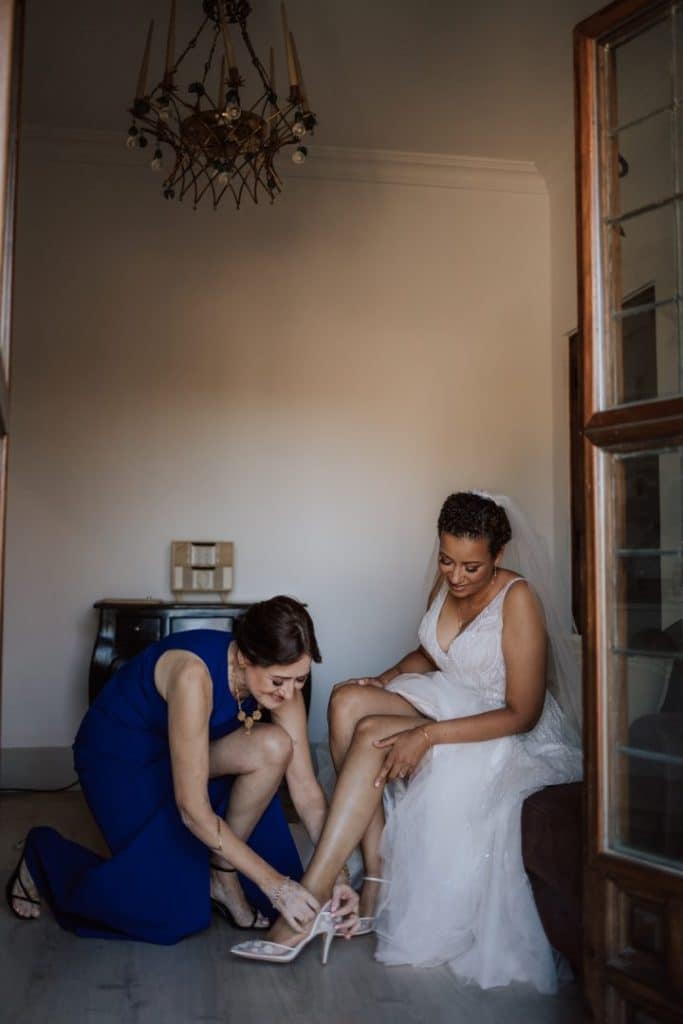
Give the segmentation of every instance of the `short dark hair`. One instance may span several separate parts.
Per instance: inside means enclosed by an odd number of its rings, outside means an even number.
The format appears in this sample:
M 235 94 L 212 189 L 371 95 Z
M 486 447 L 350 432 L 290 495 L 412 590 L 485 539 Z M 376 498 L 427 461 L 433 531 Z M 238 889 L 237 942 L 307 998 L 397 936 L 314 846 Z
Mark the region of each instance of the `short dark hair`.
M 445 501 L 441 509 L 438 520 L 438 534 L 445 532 L 456 537 L 485 538 L 488 542 L 490 553 L 494 558 L 511 538 L 512 534 L 507 514 L 504 508 L 491 499 L 472 492 L 457 492 L 450 495 Z
M 262 667 L 293 664 L 307 653 L 314 662 L 321 662 L 321 657 L 311 617 L 303 604 L 291 597 L 280 595 L 252 605 L 233 622 L 233 637 L 239 649 L 251 663 Z

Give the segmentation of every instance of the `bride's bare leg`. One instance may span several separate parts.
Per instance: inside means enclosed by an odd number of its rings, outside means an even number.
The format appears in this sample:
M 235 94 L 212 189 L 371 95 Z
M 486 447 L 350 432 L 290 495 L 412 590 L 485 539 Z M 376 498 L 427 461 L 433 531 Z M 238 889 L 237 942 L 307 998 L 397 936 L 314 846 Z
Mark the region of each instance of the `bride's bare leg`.
M 374 781 L 383 763 L 386 751 L 373 746 L 374 741 L 400 731 L 408 730 L 423 720 L 412 708 L 412 718 L 405 715 L 370 715 L 357 722 L 352 741 L 342 766 L 323 831 L 310 864 L 302 879 L 302 885 L 322 903 L 329 899 L 337 875 L 351 852 L 364 835 L 382 797 L 382 787 L 374 787 Z M 291 942 L 295 934 L 280 917 L 269 932 L 269 938 L 277 942 Z
M 417 713 L 411 704 L 398 695 L 370 686 L 360 686 L 354 682 L 337 687 L 332 693 L 328 708 L 328 718 L 331 754 L 338 774 L 339 774 L 359 720 L 371 714 L 390 714 L 415 718 Z M 378 877 L 382 876 L 382 865 L 379 851 L 384 822 L 383 806 L 380 800 L 360 842 L 366 876 Z M 362 887 L 359 912 L 361 916 L 371 916 L 374 912 L 378 891 L 378 883 L 367 883 Z

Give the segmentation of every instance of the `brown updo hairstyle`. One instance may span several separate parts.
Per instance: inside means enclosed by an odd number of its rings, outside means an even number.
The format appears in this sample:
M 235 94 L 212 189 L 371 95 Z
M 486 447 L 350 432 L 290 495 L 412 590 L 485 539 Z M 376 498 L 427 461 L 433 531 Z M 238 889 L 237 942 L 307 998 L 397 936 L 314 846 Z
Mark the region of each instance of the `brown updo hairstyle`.
M 440 512 L 437 526 L 439 535 L 444 532 L 456 537 L 483 538 L 487 540 L 491 556 L 495 558 L 503 547 L 508 543 L 512 535 L 510 525 L 506 511 L 491 499 L 472 492 L 457 492 L 450 495 L 445 501 Z
M 322 661 L 312 619 L 303 604 L 290 597 L 280 595 L 253 605 L 233 622 L 233 638 L 239 649 L 251 664 L 266 667 L 273 665 L 288 665 L 294 663 L 307 654 L 316 664 Z

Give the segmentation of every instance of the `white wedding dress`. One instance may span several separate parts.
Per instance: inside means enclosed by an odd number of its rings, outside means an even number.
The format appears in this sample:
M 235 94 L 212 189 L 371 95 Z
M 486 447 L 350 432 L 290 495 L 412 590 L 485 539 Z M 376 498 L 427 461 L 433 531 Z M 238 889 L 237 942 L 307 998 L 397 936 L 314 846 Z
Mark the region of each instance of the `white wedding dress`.
M 385 878 L 376 925 L 378 937 L 377 959 L 384 963 L 426 966 L 447 963 L 456 975 L 487 988 L 515 981 L 529 982 L 542 992 L 554 992 L 557 985 L 555 959 L 542 927 L 521 857 L 521 807 L 527 795 L 545 786 L 577 780 L 581 775 L 581 752 L 571 744 L 571 735 L 556 700 L 547 692 L 541 718 L 531 732 L 487 741 L 435 746 L 429 751 L 408 783 L 394 782 L 385 789 L 386 826 L 382 842 Z M 445 653 L 437 641 L 437 622 L 448 591 L 445 581 L 422 620 L 418 638 L 439 669 L 433 673 L 399 675 L 386 688 L 403 696 L 424 715 L 437 721 L 478 714 L 505 705 L 506 674 L 502 650 L 503 611 L 506 594 L 512 585 L 528 585 L 518 577 L 508 583 L 471 623 L 456 636 Z

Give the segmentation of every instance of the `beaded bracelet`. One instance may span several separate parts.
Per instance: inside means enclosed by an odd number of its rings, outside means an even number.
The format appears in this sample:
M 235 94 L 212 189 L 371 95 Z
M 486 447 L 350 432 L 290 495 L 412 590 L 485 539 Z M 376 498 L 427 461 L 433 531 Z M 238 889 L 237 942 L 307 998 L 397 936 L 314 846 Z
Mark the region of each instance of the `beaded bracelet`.
M 350 873 L 348 866 L 345 863 L 340 870 L 337 877 L 342 879 L 342 882 L 340 884 L 350 885 L 351 878 Z
M 428 747 L 431 748 L 433 745 L 430 739 L 425 727 L 419 727 L 428 743 Z
M 289 876 L 285 876 L 281 882 L 274 889 L 270 898 L 274 908 L 277 908 L 279 902 L 282 896 L 283 890 L 286 885 L 290 880 Z

